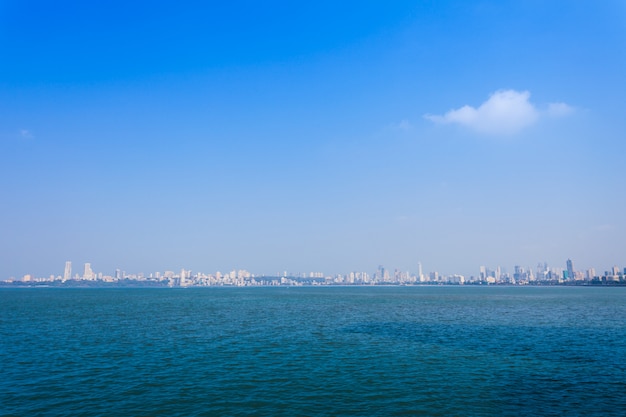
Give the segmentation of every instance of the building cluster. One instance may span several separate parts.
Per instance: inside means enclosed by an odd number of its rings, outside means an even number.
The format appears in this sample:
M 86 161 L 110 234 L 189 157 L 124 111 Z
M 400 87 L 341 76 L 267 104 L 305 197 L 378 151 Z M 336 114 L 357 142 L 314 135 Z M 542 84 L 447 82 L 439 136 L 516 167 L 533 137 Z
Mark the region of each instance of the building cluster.
M 345 274 L 327 275 L 321 272 L 299 273 L 290 273 L 286 271 L 272 275 L 255 275 L 245 270 L 234 270 L 224 273 L 218 272 L 210 274 L 183 269 L 178 272 L 170 271 L 151 273 L 147 275 L 142 273 L 130 274 L 117 268 L 112 276 L 93 272 L 90 262 L 84 264 L 81 273 L 73 272 L 71 260 L 66 262 L 63 275 L 51 275 L 45 278 L 36 278 L 29 274 L 23 276 L 21 280 L 9 279 L 4 284 L 33 284 L 40 283 L 56 285 L 95 285 L 133 284 L 151 286 L 185 287 L 200 286 L 294 286 L 317 285 L 430 285 L 434 284 L 461 285 L 467 284 L 508 285 L 547 285 L 626 284 L 626 268 L 621 269 L 616 266 L 598 275 L 593 268 L 583 271 L 576 271 L 568 258 L 564 268 L 550 267 L 545 263 L 539 263 L 535 269 L 516 266 L 511 274 L 500 267 L 493 269 L 481 265 L 477 276 L 451 275 L 442 275 L 437 272 L 423 273 L 421 263 L 418 263 L 418 272 L 412 273 L 395 269 L 391 271 L 380 265 L 372 275 L 366 272 L 352 272 Z

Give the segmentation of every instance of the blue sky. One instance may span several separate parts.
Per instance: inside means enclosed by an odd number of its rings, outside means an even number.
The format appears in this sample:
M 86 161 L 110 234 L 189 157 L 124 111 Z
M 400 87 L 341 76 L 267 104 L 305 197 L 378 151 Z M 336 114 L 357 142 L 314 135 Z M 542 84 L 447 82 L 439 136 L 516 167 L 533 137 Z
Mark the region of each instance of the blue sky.
M 415 271 L 420 260 L 426 272 L 476 274 L 480 266 L 535 266 L 539 261 L 563 268 L 568 257 L 576 268 L 626 266 L 626 172 L 623 161 L 626 150 L 626 4 L 621 1 L 444 1 L 278 2 L 144 2 L 0 1 L 0 280 L 12 276 L 61 274 L 65 260 L 92 263 L 94 270 L 112 274 L 115 268 L 146 273 L 184 267 L 208 272 L 242 267 L 256 273 L 373 271 L 377 265 Z

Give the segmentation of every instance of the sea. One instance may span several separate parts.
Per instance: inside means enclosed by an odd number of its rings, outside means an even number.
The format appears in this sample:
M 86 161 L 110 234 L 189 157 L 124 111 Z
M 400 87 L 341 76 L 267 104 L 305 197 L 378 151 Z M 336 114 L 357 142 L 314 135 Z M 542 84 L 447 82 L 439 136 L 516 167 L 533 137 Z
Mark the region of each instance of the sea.
M 535 416 L 626 416 L 626 288 L 612 287 L 389 286 L 382 287 L 141 288 L 0 288 L 0 416 Z

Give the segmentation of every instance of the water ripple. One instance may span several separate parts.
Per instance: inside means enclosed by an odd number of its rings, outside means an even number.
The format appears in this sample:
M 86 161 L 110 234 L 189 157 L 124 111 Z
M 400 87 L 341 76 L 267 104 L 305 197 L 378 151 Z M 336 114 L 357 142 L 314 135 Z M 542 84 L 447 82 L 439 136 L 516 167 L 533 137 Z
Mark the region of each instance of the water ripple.
M 626 292 L 621 289 L 429 288 L 262 288 L 254 289 L 159 290 L 155 289 L 0 290 L 0 416 L 40 415 L 227 416 L 446 415 L 516 416 L 521 415 L 622 415 L 626 405 L 623 389 L 626 378 Z

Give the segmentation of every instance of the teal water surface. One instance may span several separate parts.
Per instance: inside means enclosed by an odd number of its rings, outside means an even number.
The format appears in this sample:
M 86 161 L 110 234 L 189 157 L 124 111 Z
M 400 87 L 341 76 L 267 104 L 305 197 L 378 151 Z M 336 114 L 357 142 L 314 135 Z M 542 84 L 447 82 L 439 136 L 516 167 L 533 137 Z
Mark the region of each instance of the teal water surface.
M 48 415 L 211 416 L 257 415 L 261 416 L 422 415 L 427 416 L 626 415 L 626 288 L 512 287 L 353 287 L 267 288 L 147 289 L 0 289 L 0 416 Z

